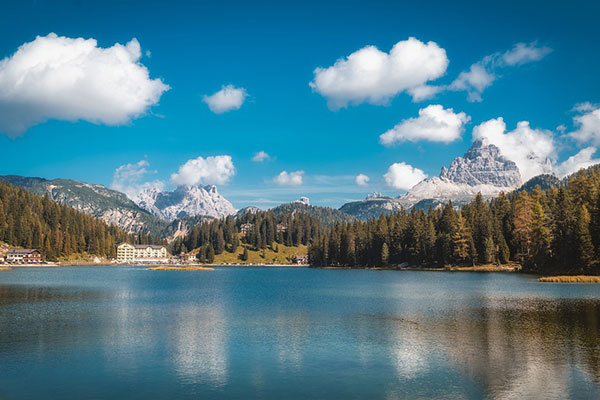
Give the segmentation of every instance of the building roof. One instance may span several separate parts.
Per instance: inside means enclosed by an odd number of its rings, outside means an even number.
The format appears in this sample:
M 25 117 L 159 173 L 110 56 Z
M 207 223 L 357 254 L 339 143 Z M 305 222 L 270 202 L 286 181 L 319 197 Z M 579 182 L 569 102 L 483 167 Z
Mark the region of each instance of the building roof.
M 161 249 L 165 247 L 165 246 L 160 245 L 142 244 L 138 244 L 133 246 L 138 249 L 144 249 L 149 247 L 155 249 Z
M 144 249 L 149 247 L 155 249 L 159 249 L 166 248 L 166 247 L 162 245 L 142 244 L 131 245 L 131 244 L 125 242 L 120 244 L 117 247 L 124 245 L 127 245 L 132 246 L 137 249 Z
M 36 249 L 9 249 L 7 254 L 30 254 L 34 252 L 40 252 Z

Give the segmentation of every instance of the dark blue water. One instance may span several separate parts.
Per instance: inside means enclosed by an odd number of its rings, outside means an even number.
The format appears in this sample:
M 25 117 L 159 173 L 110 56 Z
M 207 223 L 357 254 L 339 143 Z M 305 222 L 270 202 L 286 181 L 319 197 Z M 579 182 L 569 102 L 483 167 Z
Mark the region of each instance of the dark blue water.
M 600 398 L 600 285 L 539 284 L 535 278 L 516 274 L 254 268 L 220 268 L 214 271 L 148 271 L 143 268 L 104 267 L 84 268 L 17 268 L 0 274 L 0 399 L 199 399 L 286 399 L 535 398 Z

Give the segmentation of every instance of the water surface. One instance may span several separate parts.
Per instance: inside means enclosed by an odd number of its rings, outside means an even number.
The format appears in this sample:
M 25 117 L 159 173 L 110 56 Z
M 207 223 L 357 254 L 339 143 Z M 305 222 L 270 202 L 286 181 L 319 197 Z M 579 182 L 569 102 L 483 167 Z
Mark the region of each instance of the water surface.
M 214 271 L 151 271 L 134 267 L 20 268 L 0 273 L 0 399 L 153 399 L 157 398 L 282 399 L 375 399 L 445 398 L 451 399 L 600 398 L 600 285 L 541 284 L 532 276 L 497 273 L 459 273 L 404 271 L 326 270 L 286 268 L 218 268 Z

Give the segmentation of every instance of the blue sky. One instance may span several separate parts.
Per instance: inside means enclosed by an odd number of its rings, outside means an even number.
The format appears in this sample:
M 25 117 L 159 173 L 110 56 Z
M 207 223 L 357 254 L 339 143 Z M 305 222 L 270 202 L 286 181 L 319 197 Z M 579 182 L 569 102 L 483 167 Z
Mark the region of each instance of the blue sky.
M 179 182 L 217 183 L 220 191 L 238 208 L 248 205 L 267 207 L 307 195 L 313 204 L 337 206 L 375 191 L 398 196 L 415 176 L 432 176 L 471 146 L 473 128 L 500 116 L 507 127 L 503 135 L 488 125 L 478 128 L 481 135 L 500 142 L 505 154 L 520 158 L 526 145 L 551 158 L 558 175 L 598 160 L 600 140 L 600 75 L 600 27 L 597 23 L 600 7 L 597 2 L 427 2 L 253 2 L 126 2 L 21 2 L 3 5 L 0 21 L 0 96 L 0 173 L 75 179 L 109 186 L 138 188 L 151 181 L 169 189 Z M 63 91 L 61 79 L 50 79 L 43 84 L 46 96 L 20 88 L 17 77 L 30 72 L 13 58 L 20 46 L 52 33 L 68 41 L 75 38 L 96 39 L 98 48 L 106 49 L 138 39 L 141 57 L 131 63 L 148 70 L 149 78 L 132 75 L 132 82 L 139 78 L 151 94 L 130 96 L 125 87 L 107 95 L 93 83 L 95 59 L 86 59 L 90 81 Z M 406 89 L 393 89 L 381 98 L 371 99 L 390 88 L 388 70 L 383 70 L 379 88 L 366 85 L 371 101 L 337 83 L 319 89 L 308 85 L 315 80 L 315 68 L 331 68 L 336 62 L 370 45 L 385 53 L 411 36 L 424 45 L 431 42 L 444 51 L 448 66 L 424 84 L 438 88 L 438 94 L 416 102 Z M 442 113 L 465 116 L 453 132 L 459 135 L 450 141 L 452 126 L 440 133 L 447 139 L 435 141 L 408 124 L 391 146 L 381 144 L 380 135 L 432 105 L 441 106 Z M 481 101 L 469 101 L 467 92 L 452 84 L 476 63 L 494 78 L 481 93 Z M 240 90 L 243 103 L 221 113 L 212 112 L 205 99 L 228 85 Z M 343 107 L 328 105 L 327 89 L 349 94 Z M 223 166 L 215 156 L 229 156 L 236 171 L 210 171 Z M 394 169 L 397 180 L 383 178 L 393 164 L 401 164 L 414 169 Z M 535 56 L 509 60 L 517 54 L 519 42 Z M 115 170 L 130 172 L 123 182 L 114 182 Z M 271 157 L 259 163 L 251 160 L 261 150 Z M 356 185 L 356 175 L 368 175 L 368 185 Z M 515 130 L 519 121 L 529 121 L 529 128 Z M 67 82 L 76 73 L 62 71 Z M 414 82 L 410 72 L 399 78 Z M 128 104 L 141 98 L 147 105 Z M 45 122 L 30 122 L 41 115 Z M 15 129 L 16 124 L 25 124 L 27 129 Z M 16 86 L 23 92 L 11 94 Z

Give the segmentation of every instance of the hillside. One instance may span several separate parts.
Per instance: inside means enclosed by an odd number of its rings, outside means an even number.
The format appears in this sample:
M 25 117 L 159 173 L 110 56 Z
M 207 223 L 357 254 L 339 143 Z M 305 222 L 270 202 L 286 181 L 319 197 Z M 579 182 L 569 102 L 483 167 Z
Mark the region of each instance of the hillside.
M 344 204 L 340 207 L 339 211 L 354 217 L 360 220 L 366 220 L 379 217 L 381 215 L 387 215 L 398 211 L 402 209 L 402 204 L 398 199 L 389 197 L 373 197 L 369 196 L 364 200 L 356 201 Z
M 255 250 L 252 246 L 245 244 L 241 244 L 234 254 L 227 251 L 215 256 L 214 260 L 214 264 L 226 264 L 230 263 L 253 264 L 291 264 L 294 260 L 294 256 L 307 255 L 307 246 L 303 245 L 295 246 L 286 246 L 283 244 L 274 244 L 274 247 L 279 250 L 274 252 L 273 248 L 269 247 L 263 250 Z M 241 259 L 245 248 L 248 249 L 248 258 L 245 262 Z
M 542 190 L 546 190 L 555 187 L 559 187 L 561 184 L 561 180 L 554 175 L 548 174 L 544 174 L 533 177 L 522 185 L 516 192 L 524 191 L 531 192 L 534 188 L 538 187 Z
M 354 220 L 354 217 L 339 210 L 327 207 L 315 206 L 299 202 L 293 202 L 280 205 L 270 210 L 276 215 L 279 216 L 286 214 L 303 213 L 307 214 L 320 220 L 323 225 L 333 225 L 337 223 Z
M 12 246 L 39 249 L 45 257 L 52 260 L 78 253 L 85 253 L 108 257 L 114 257 L 117 243 L 131 239 L 127 233 L 113 225 L 109 225 L 104 222 L 85 213 L 55 202 L 46 197 L 39 196 L 0 180 L 0 240 Z
M 40 196 L 48 195 L 50 199 L 101 219 L 108 224 L 113 224 L 130 233 L 149 233 L 155 236 L 161 236 L 162 230 L 166 228 L 168 224 L 138 206 L 123 193 L 109 189 L 101 185 L 94 185 L 74 180 L 62 179 L 47 180 L 42 178 L 7 175 L 0 176 L 0 180 L 5 181 Z

